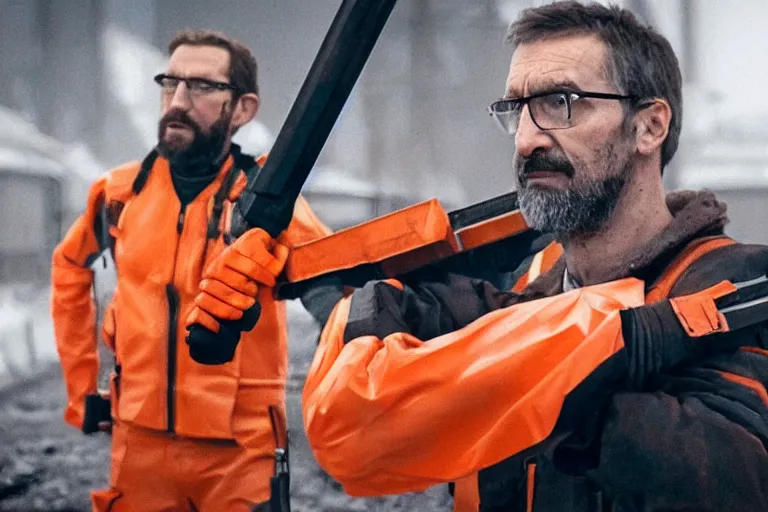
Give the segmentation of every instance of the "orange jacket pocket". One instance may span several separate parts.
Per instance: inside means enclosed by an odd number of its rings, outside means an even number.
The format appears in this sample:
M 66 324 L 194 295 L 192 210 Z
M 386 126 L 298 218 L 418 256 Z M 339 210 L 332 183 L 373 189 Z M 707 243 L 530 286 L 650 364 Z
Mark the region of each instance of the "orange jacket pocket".
M 232 418 L 232 431 L 235 441 L 252 453 L 256 452 L 262 455 L 272 457 L 277 443 L 276 435 L 274 431 L 268 410 L 271 405 L 285 411 L 285 394 L 282 388 L 271 386 L 266 382 L 249 379 L 241 381 L 237 393 Z

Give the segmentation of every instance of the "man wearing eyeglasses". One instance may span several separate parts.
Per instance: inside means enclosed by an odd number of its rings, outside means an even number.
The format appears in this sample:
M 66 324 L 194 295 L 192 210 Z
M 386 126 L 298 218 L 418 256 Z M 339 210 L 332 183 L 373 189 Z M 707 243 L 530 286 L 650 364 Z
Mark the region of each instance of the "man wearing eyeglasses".
M 738 244 L 724 235 L 725 207 L 709 192 L 664 193 L 661 173 L 676 151 L 682 120 L 681 74 L 670 42 L 621 8 L 564 1 L 524 11 L 509 31 L 513 52 L 505 96 L 489 110 L 515 142 L 514 170 L 521 209 L 531 228 L 553 233 L 562 246 L 563 257 L 519 293 L 495 289 L 490 283 L 450 274 L 438 282 L 372 282 L 337 304 L 326 326 L 304 388 L 303 409 L 307 438 L 319 463 L 354 496 L 414 492 L 442 482 L 454 482 L 455 511 L 598 512 L 768 510 L 768 416 L 767 247 Z M 237 243 L 219 257 L 226 259 Z M 214 273 L 210 280 L 227 279 Z
M 89 263 L 105 247 L 112 250 L 118 274 L 117 290 L 104 319 L 104 340 L 116 352 L 116 367 L 111 384 L 113 431 L 110 488 L 91 493 L 94 511 L 238 511 L 267 510 L 277 445 L 285 448 L 285 386 L 288 364 L 284 305 L 273 298 L 270 288 L 262 287 L 260 321 L 240 342 L 242 315 L 228 319 L 231 329 L 219 328 L 216 346 L 190 348 L 186 345 L 184 324 L 200 288 L 217 291 L 216 284 L 205 280 L 207 268 L 226 245 L 227 213 L 247 183 L 246 174 L 259 164 L 231 141 L 233 134 L 255 116 L 259 107 L 256 60 L 248 48 L 221 33 L 192 30 L 179 33 L 170 44 L 168 71 L 154 77 L 163 98 L 157 146 L 142 162 L 130 163 L 109 172 L 92 186 L 85 213 L 77 220 L 53 255 L 52 308 L 56 338 L 69 396 L 65 420 L 84 429 L 87 415 L 86 398 L 96 393 L 97 353 Z M 275 244 L 282 253 L 264 264 L 264 272 L 279 273 L 288 247 L 328 233 L 300 197 L 290 226 Z M 244 283 L 245 288 L 256 295 L 256 286 Z M 254 301 L 238 304 L 246 310 Z
M 451 275 L 433 283 L 374 282 L 339 302 L 327 324 L 305 386 L 303 404 L 306 434 L 318 462 L 353 495 L 379 495 L 421 490 L 442 482 L 454 482 L 455 511 L 598 512 L 768 510 L 768 334 L 765 317 L 768 247 L 738 244 L 723 235 L 727 208 L 708 192 L 665 193 L 661 174 L 676 152 L 682 123 L 681 73 L 670 43 L 623 8 L 566 1 L 525 10 L 509 30 L 513 52 L 504 98 L 492 104 L 489 111 L 515 141 L 513 168 L 522 212 L 531 228 L 553 233 L 563 248 L 562 258 L 519 293 L 497 290 L 487 282 Z

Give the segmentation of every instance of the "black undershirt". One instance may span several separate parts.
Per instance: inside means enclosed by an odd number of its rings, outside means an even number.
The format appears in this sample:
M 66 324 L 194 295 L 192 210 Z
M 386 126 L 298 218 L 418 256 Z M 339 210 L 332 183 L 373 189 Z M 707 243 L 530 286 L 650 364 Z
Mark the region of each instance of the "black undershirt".
M 188 174 L 172 168 L 171 171 L 171 177 L 175 191 L 183 208 L 190 203 L 210 184 L 215 180 L 219 172 L 218 167 L 212 166 L 206 174 Z

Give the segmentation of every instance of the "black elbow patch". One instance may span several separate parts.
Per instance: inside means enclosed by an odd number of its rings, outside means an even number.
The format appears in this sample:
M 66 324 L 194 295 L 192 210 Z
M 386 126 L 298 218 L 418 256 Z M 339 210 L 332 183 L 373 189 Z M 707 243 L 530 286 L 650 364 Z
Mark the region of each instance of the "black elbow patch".
M 398 332 L 409 332 L 408 327 L 402 317 L 400 306 L 403 300 L 404 292 L 384 282 L 368 282 L 363 288 L 355 291 L 352 297 L 348 320 L 344 335 L 344 344 L 361 336 L 372 335 L 382 339 L 391 334 Z

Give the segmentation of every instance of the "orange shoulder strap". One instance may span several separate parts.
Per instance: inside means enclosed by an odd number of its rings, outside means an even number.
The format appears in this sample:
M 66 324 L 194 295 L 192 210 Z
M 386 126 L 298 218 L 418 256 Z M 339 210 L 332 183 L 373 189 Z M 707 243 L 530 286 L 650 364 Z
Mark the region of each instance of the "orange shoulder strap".
M 694 263 L 706 254 L 723 247 L 735 244 L 735 241 L 723 235 L 716 235 L 698 239 L 690 243 L 683 251 L 664 271 L 660 277 L 646 295 L 646 303 L 649 304 L 667 298 L 673 287 L 685 271 Z
M 528 269 L 517 281 L 512 290 L 519 293 L 532 282 L 541 275 L 551 270 L 563 254 L 563 248 L 558 242 L 552 242 L 536 254 L 533 258 Z

